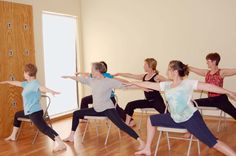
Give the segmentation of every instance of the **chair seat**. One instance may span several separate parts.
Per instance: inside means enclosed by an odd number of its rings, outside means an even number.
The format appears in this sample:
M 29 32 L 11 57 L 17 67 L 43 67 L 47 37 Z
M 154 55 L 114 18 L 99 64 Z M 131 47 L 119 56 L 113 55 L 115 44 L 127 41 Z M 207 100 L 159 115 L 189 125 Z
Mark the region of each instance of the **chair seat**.
M 157 130 L 160 131 L 170 132 L 179 133 L 187 133 L 188 132 L 187 129 L 180 128 L 176 128 L 162 127 L 157 127 Z
M 156 111 L 156 109 L 152 108 L 140 108 L 141 111 Z
M 212 107 L 202 106 L 198 106 L 198 109 L 202 110 L 200 109 L 209 110 L 220 110 L 216 107 Z
M 30 119 L 20 117 L 16 119 L 20 120 L 19 121 L 32 122 Z
M 105 120 L 109 118 L 105 116 L 84 116 L 84 119 L 88 119 L 99 120 Z

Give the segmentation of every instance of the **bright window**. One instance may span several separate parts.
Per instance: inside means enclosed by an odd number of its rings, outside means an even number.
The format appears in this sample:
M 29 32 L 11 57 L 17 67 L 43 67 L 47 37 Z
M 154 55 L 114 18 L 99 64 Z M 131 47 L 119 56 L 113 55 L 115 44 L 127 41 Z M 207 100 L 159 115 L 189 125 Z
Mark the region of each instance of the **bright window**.
M 76 71 L 76 46 L 77 22 L 76 17 L 70 16 L 66 16 L 44 12 L 43 13 L 43 36 L 44 56 L 45 78 L 45 82 L 47 87 L 61 92 L 61 94 L 51 98 L 52 102 L 49 109 L 49 115 L 56 115 L 70 111 L 75 109 L 78 107 L 77 100 L 77 86 L 75 81 L 62 79 L 61 76 L 70 74 L 74 74 Z

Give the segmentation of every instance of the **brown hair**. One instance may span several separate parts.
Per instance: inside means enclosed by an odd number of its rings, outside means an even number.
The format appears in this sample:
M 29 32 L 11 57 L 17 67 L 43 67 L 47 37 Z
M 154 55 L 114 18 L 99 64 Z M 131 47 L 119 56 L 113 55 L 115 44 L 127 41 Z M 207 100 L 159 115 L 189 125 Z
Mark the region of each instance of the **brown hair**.
M 28 73 L 28 75 L 32 77 L 36 77 L 37 72 L 37 68 L 34 64 L 28 63 L 30 64 L 26 64 L 24 70 L 24 72 Z
M 189 73 L 189 69 L 188 65 L 183 64 L 181 61 L 175 60 L 173 60 L 169 62 L 169 65 L 171 69 L 176 70 L 177 70 L 180 77 L 183 77 L 188 75 Z
M 103 61 L 98 62 L 101 63 L 105 66 L 106 70 L 103 72 L 106 73 L 107 72 L 107 68 L 108 68 L 106 63 L 107 62 Z
M 150 68 L 156 71 L 157 74 L 158 72 L 156 68 L 157 66 L 157 61 L 153 58 L 146 58 L 144 61 L 147 63 Z
M 210 53 L 206 56 L 206 60 L 216 61 L 216 62 L 217 67 L 219 63 L 221 58 L 219 54 L 217 53 Z
M 101 74 L 106 72 L 106 68 L 104 64 L 100 62 L 94 62 L 96 63 L 92 63 L 92 65 L 97 72 L 98 70 Z

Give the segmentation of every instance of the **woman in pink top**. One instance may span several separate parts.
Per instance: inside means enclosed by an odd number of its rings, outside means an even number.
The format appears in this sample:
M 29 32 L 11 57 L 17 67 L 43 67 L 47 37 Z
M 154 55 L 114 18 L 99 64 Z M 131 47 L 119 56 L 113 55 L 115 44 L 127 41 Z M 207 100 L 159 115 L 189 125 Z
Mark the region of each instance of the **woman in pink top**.
M 220 55 L 217 53 L 209 53 L 206 57 L 206 59 L 209 70 L 207 69 L 199 69 L 194 67 L 190 67 L 190 71 L 191 71 L 201 76 L 204 76 L 205 78 L 205 82 L 208 83 L 213 84 L 220 87 L 223 87 L 223 81 L 225 77 L 236 75 L 236 69 L 228 69 L 224 68 L 220 69 L 218 66 L 218 65 L 220 61 Z M 231 116 L 235 119 L 236 119 L 236 109 L 233 104 L 229 101 L 227 95 L 223 94 L 214 93 L 212 92 L 208 92 L 208 98 L 204 98 L 198 99 L 196 101 L 200 107 L 201 106 L 212 107 L 216 107 L 225 112 Z

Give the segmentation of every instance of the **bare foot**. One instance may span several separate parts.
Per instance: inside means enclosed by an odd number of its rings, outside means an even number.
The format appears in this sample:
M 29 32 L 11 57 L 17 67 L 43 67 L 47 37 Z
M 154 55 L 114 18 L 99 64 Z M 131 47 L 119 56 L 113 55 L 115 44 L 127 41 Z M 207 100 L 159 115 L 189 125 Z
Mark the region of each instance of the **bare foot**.
M 62 140 L 65 142 L 72 142 L 73 143 L 74 141 L 74 137 L 72 136 L 70 136 Z
M 191 137 L 191 133 L 187 132 L 188 133 L 185 133 L 183 137 L 186 138 L 186 139 Z
M 59 143 L 61 144 L 55 143 L 54 147 L 53 148 L 53 152 L 58 152 L 59 151 L 66 150 L 66 147 L 64 143 Z
M 16 141 L 16 138 L 12 136 L 8 136 L 10 137 L 5 138 L 5 141 Z
M 144 149 L 146 144 L 145 143 L 144 141 L 140 140 L 139 142 L 140 144 L 138 148 L 139 151 Z
M 135 151 L 135 155 L 145 155 L 150 156 L 151 155 L 151 151 L 146 149 L 143 149 L 143 150 L 136 152 Z

